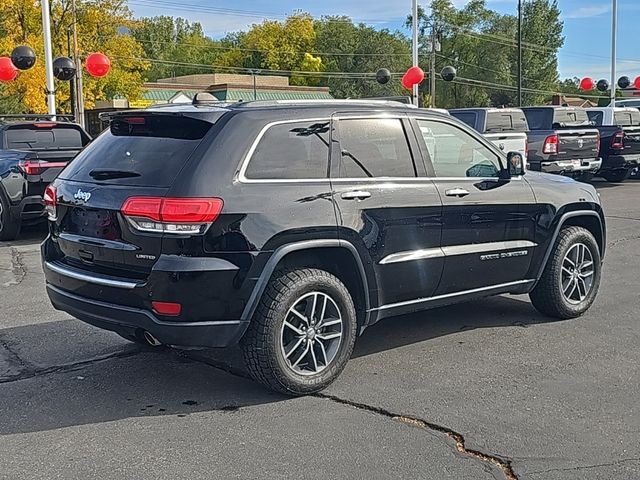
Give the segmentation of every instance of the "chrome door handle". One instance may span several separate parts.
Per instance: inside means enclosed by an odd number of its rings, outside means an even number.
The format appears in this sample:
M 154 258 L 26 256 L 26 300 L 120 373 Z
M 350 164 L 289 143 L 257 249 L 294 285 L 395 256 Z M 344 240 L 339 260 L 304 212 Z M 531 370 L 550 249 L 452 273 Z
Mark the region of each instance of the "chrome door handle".
M 456 197 L 461 198 L 465 196 L 469 195 L 469 191 L 465 189 L 457 187 L 452 189 L 448 190 L 445 191 L 445 195 L 451 197 Z
M 349 191 L 351 192 L 346 192 L 341 194 L 341 198 L 347 200 L 357 200 L 359 201 L 364 200 L 370 197 L 371 197 L 371 193 L 366 191 Z

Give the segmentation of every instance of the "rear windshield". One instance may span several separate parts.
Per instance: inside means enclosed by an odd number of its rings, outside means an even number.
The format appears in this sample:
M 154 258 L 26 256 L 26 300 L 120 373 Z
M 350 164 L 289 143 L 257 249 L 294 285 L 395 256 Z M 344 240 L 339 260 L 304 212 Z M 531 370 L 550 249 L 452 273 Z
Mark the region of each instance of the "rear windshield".
M 585 109 L 574 108 L 566 108 L 561 109 L 556 109 L 553 122 L 558 127 L 569 127 L 584 126 L 589 124 L 589 119 Z
M 476 128 L 476 112 L 464 112 L 450 111 L 451 115 L 463 122 L 472 128 Z
M 601 111 L 589 111 L 587 112 L 589 120 L 596 126 L 602 126 L 603 124 L 604 113 Z
M 5 132 L 6 137 L 7 147 L 10 149 L 49 150 L 54 149 L 80 149 L 89 141 L 80 130 L 71 126 L 58 126 L 52 127 L 44 126 L 40 127 L 33 125 L 9 127 Z
M 589 126 L 590 122 L 586 110 L 578 108 L 526 108 L 524 111 L 530 130 L 543 130 L 554 129 Z
M 630 110 L 626 111 L 615 111 L 614 116 L 615 124 L 621 126 L 636 126 L 640 125 L 640 110 L 636 111 L 634 110 Z
M 499 112 L 488 112 L 487 119 L 486 132 L 528 132 L 528 125 L 527 120 L 523 112 L 519 111 L 503 111 Z
M 524 110 L 524 113 L 530 129 L 535 130 L 546 130 L 552 128 L 553 118 L 553 109 L 549 108 L 528 108 Z
M 110 123 L 110 127 L 91 144 L 61 173 L 60 177 L 69 180 L 92 182 L 96 181 L 126 185 L 167 187 L 171 185 L 194 151 L 213 124 L 202 120 L 179 116 L 154 116 L 128 117 L 115 119 Z

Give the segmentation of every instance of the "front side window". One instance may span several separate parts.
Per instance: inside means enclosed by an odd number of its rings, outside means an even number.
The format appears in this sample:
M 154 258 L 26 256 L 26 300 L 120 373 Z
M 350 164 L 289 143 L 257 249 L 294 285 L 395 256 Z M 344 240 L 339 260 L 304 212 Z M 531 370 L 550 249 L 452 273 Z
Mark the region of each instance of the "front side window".
M 260 140 L 249 162 L 246 172 L 246 177 L 250 179 L 327 179 L 329 154 L 330 120 L 320 121 L 303 121 L 291 123 L 276 124 L 268 128 Z
M 436 176 L 441 177 L 475 177 L 488 178 L 499 177 L 501 166 L 499 157 L 483 144 L 463 130 L 455 126 L 445 123 L 427 120 L 418 120 L 417 122 L 425 142 Z
M 369 119 L 341 119 L 339 125 L 339 131 L 341 155 L 338 177 L 343 178 L 407 177 L 416 177 L 416 172 L 404 128 L 401 119 L 373 118 Z

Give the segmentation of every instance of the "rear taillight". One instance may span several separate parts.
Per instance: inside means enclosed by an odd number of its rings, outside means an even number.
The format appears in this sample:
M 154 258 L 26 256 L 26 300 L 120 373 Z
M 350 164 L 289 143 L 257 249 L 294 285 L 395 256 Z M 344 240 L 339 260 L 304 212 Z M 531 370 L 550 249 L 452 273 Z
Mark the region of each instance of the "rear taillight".
M 617 131 L 612 138 L 611 148 L 615 150 L 623 150 L 624 148 L 624 139 L 625 135 L 623 131 Z
M 558 146 L 559 142 L 558 135 L 550 135 L 545 139 L 543 149 L 543 154 L 558 154 Z
M 152 301 L 152 307 L 154 312 L 161 315 L 170 316 L 176 316 L 180 315 L 181 311 L 181 304 L 178 303 L 168 302 Z
M 596 146 L 594 150 L 595 152 L 599 152 L 600 151 L 601 139 L 600 133 L 598 133 L 596 139 Z
M 28 175 L 40 175 L 48 169 L 53 168 L 64 168 L 67 164 L 67 162 L 47 162 L 35 160 L 24 160 L 19 162 L 18 167 Z
M 152 197 L 131 197 L 124 202 L 121 211 L 131 226 L 138 231 L 160 233 L 185 234 L 202 234 L 219 216 L 223 207 L 223 200 L 218 198 L 174 198 Z
M 57 193 L 56 188 L 51 185 L 48 185 L 45 190 L 43 196 L 43 201 L 47 215 L 49 220 L 54 221 L 57 219 Z

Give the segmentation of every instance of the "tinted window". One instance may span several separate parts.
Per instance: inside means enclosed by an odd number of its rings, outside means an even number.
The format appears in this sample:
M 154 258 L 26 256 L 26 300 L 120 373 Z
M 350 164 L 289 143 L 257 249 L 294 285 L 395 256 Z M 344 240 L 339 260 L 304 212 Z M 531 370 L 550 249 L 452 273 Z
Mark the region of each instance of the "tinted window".
M 8 149 L 49 149 L 53 147 L 62 148 L 78 149 L 83 147 L 85 143 L 85 139 L 80 130 L 71 127 L 57 127 L 49 128 L 31 126 L 27 127 L 12 127 L 6 130 L 6 138 Z
M 635 126 L 640 125 L 640 111 L 626 111 L 622 112 L 615 112 L 614 114 L 615 124 L 621 126 Z
M 553 121 L 553 109 L 549 108 L 530 108 L 524 110 L 525 116 L 530 129 L 535 130 L 541 130 L 550 129 L 552 125 Z
M 571 127 L 572 126 L 582 126 L 587 124 L 589 120 L 586 110 L 582 109 L 575 108 L 571 109 L 565 108 L 560 108 L 555 110 L 553 122 L 560 124 L 561 128 L 563 126 Z
M 327 177 L 329 152 L 330 120 L 322 121 L 287 123 L 270 126 L 259 142 L 251 158 L 246 171 L 247 178 L 258 179 L 318 179 Z
M 418 124 L 426 144 L 431 161 L 437 177 L 498 177 L 501 169 L 499 157 L 472 136 L 459 128 L 449 124 L 434 121 L 418 120 Z
M 113 120 L 109 128 L 84 150 L 61 174 L 62 178 L 73 180 L 93 182 L 97 180 L 112 183 L 131 185 L 160 186 L 170 186 L 212 125 L 211 123 L 191 118 L 155 115 L 153 116 L 125 118 Z M 116 172 L 114 175 L 104 174 L 105 171 Z M 102 176 L 96 173 L 103 172 Z M 120 176 L 117 172 L 123 172 Z
M 477 114 L 473 112 L 461 112 L 451 111 L 451 115 L 457 118 L 472 128 L 476 129 L 476 120 Z
M 599 111 L 589 111 L 587 112 L 589 120 L 595 124 L 597 126 L 602 126 L 603 122 L 603 116 L 604 116 L 603 112 Z
M 416 173 L 403 125 L 400 119 L 342 119 L 340 123 L 340 145 L 342 152 L 339 173 L 340 178 L 397 177 L 415 177 Z
M 519 132 L 528 132 L 528 126 L 526 118 L 522 112 L 504 111 L 506 112 L 489 112 L 487 115 L 487 121 L 486 132 L 502 132 L 506 131 Z

